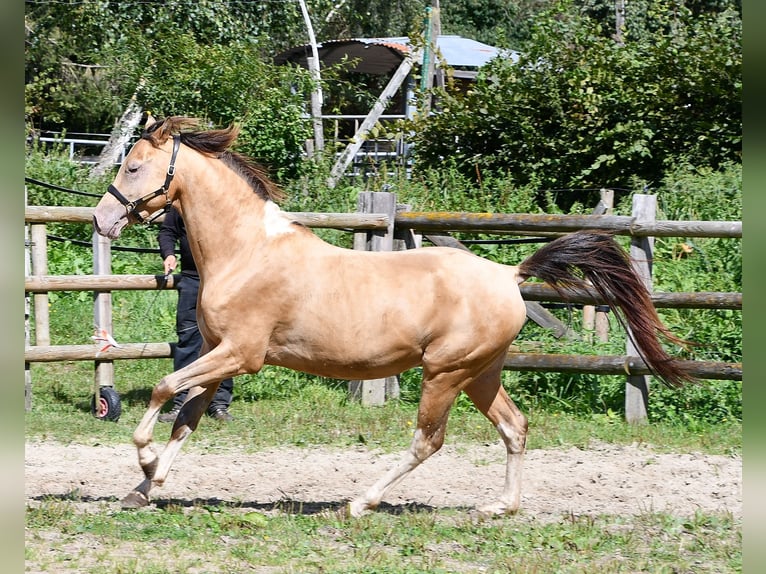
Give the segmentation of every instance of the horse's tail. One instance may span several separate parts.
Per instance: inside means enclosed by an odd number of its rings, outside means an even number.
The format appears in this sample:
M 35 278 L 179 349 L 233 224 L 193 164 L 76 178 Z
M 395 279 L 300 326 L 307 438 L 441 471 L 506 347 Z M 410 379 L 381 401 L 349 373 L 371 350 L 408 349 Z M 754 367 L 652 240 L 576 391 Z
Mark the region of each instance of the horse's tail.
M 671 343 L 685 345 L 690 344 L 672 334 L 661 321 L 654 307 L 647 289 L 631 265 L 628 253 L 618 245 L 610 233 L 581 231 L 560 237 L 541 248 L 519 265 L 519 273 L 522 278 L 537 277 L 551 284 L 562 296 L 566 297 L 565 288 L 587 288 L 591 286 L 602 296 L 612 309 L 622 325 L 630 327 L 630 333 L 642 358 L 652 372 L 669 386 L 679 387 L 685 382 L 695 380 L 663 348 L 659 336 Z

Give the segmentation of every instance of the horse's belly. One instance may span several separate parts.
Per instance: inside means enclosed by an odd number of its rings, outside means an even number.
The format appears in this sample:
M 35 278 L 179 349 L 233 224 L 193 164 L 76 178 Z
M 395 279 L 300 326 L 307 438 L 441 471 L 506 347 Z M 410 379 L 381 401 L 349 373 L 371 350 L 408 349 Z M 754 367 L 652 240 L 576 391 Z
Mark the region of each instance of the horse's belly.
M 346 380 L 377 378 L 395 375 L 420 364 L 422 353 L 421 349 L 382 349 L 368 346 L 361 341 L 352 345 L 337 347 L 330 345 L 292 345 L 271 347 L 267 353 L 266 363 L 326 377 Z

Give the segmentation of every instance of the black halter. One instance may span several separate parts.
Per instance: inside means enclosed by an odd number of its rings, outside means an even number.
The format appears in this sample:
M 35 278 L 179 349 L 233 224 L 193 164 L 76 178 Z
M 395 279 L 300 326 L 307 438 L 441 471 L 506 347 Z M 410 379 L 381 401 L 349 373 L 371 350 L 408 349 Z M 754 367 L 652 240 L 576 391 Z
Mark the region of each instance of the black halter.
M 166 177 L 162 187 L 153 192 L 148 194 L 143 197 L 133 201 L 129 201 L 114 185 L 109 185 L 108 190 L 126 209 L 129 216 L 131 215 L 137 219 L 139 223 L 150 223 L 170 209 L 172 203 L 168 194 L 168 189 L 175 173 L 175 163 L 178 151 L 181 143 L 179 135 L 174 135 L 172 152 L 170 162 L 166 173 Z M 166 203 L 163 209 L 153 214 L 146 220 L 140 215 L 139 210 L 144 207 L 146 203 L 163 194 L 165 195 Z

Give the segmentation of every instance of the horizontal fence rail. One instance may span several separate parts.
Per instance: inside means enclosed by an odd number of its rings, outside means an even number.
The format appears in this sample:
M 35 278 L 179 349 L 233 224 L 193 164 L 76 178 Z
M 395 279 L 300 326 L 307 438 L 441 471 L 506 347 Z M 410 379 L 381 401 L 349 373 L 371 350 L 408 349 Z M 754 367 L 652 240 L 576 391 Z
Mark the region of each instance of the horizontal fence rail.
M 607 375 L 648 375 L 653 374 L 640 357 L 595 355 L 543 354 L 509 352 L 503 365 L 505 369 L 525 372 L 536 371 Z M 29 347 L 25 351 L 24 359 L 28 362 L 46 362 L 92 360 L 125 360 L 171 358 L 173 354 L 173 344 L 158 342 L 156 343 L 127 343 L 102 351 L 94 345 L 56 345 Z M 698 379 L 742 380 L 742 363 L 730 363 L 681 360 L 681 366 Z
M 742 238 L 742 223 L 738 221 L 682 221 L 660 220 L 649 223 L 638 222 L 630 216 L 582 215 L 508 214 L 443 212 L 426 213 L 418 212 L 398 212 L 395 217 L 395 227 L 420 231 L 466 231 L 488 233 L 521 233 L 526 232 L 547 233 L 556 232 L 565 233 L 583 230 L 596 230 L 609 231 L 619 235 L 666 237 L 705 237 Z M 385 229 L 389 226 L 388 214 L 290 212 L 297 222 L 316 228 Z M 27 206 L 25 210 L 25 221 L 29 223 L 67 222 L 91 223 L 95 207 L 75 207 Z
M 124 275 L 60 275 L 30 276 L 25 278 L 25 292 L 40 293 L 56 291 L 109 291 L 132 290 L 173 289 L 177 286 L 179 275 Z M 654 292 L 649 294 L 656 308 L 715 309 L 727 309 L 742 310 L 742 293 L 705 292 Z M 593 305 L 604 305 L 608 303 L 594 290 L 576 289 L 566 290 L 564 296 L 546 284 L 525 283 L 519 287 L 524 300 Z
M 504 363 L 504 368 L 519 371 L 539 371 L 584 374 L 613 375 L 649 375 L 653 374 L 640 357 L 626 356 L 551 354 L 517 353 L 509 353 Z M 693 376 L 701 379 L 742 380 L 742 364 L 704 361 L 679 360 L 680 365 Z
M 732 292 L 728 293 L 720 292 L 650 292 L 650 298 L 656 308 L 712 309 L 727 309 L 742 310 L 742 294 Z M 547 284 L 525 283 L 519 287 L 524 300 L 544 301 L 591 305 L 603 305 L 607 303 L 595 290 L 575 289 L 566 289 L 563 295 Z
M 386 229 L 389 225 L 389 218 L 387 214 L 348 213 L 290 212 L 291 217 L 297 222 L 312 228 L 354 229 L 365 230 Z M 47 223 L 58 222 L 90 224 L 93 220 L 94 207 L 44 206 L 26 206 L 25 211 L 25 223 Z M 163 218 L 158 218 L 156 222 L 160 222 Z
M 619 235 L 666 237 L 721 237 L 738 238 L 742 236 L 742 223 L 738 221 L 681 221 L 659 220 L 648 222 L 640 222 L 630 216 L 586 215 L 511 214 L 436 212 L 430 213 L 402 212 L 396 214 L 396 226 L 425 232 L 430 231 L 465 231 L 491 233 L 544 232 L 560 232 L 565 233 L 583 230 L 596 230 L 609 231 Z
M 25 362 L 31 362 L 79 361 L 84 360 L 92 361 L 103 360 L 148 359 L 169 358 L 173 356 L 173 344 L 165 342 L 156 342 L 152 343 L 120 343 L 120 347 L 112 347 L 102 352 L 97 345 L 53 345 L 29 347 L 25 349 Z

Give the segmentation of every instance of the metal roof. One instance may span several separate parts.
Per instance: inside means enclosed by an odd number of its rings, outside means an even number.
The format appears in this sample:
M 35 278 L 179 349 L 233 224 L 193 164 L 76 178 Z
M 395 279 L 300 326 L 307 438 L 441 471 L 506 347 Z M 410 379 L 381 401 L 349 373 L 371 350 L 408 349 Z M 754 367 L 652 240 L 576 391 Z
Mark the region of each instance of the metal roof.
M 350 70 L 367 73 L 386 75 L 392 73 L 409 53 L 417 61 L 423 57 L 419 52 L 413 53 L 409 37 L 384 37 L 382 38 L 357 38 L 326 41 L 318 44 L 319 58 L 324 66 L 331 66 L 339 63 L 345 59 L 358 61 Z M 458 69 L 477 69 L 495 57 L 500 56 L 517 60 L 519 55 L 515 52 L 501 49 L 470 39 L 454 35 L 440 35 L 437 40 L 438 50 L 448 66 Z M 277 55 L 275 59 L 276 64 L 294 63 L 307 68 L 307 59 L 311 54 L 311 46 L 307 44 L 289 49 Z

